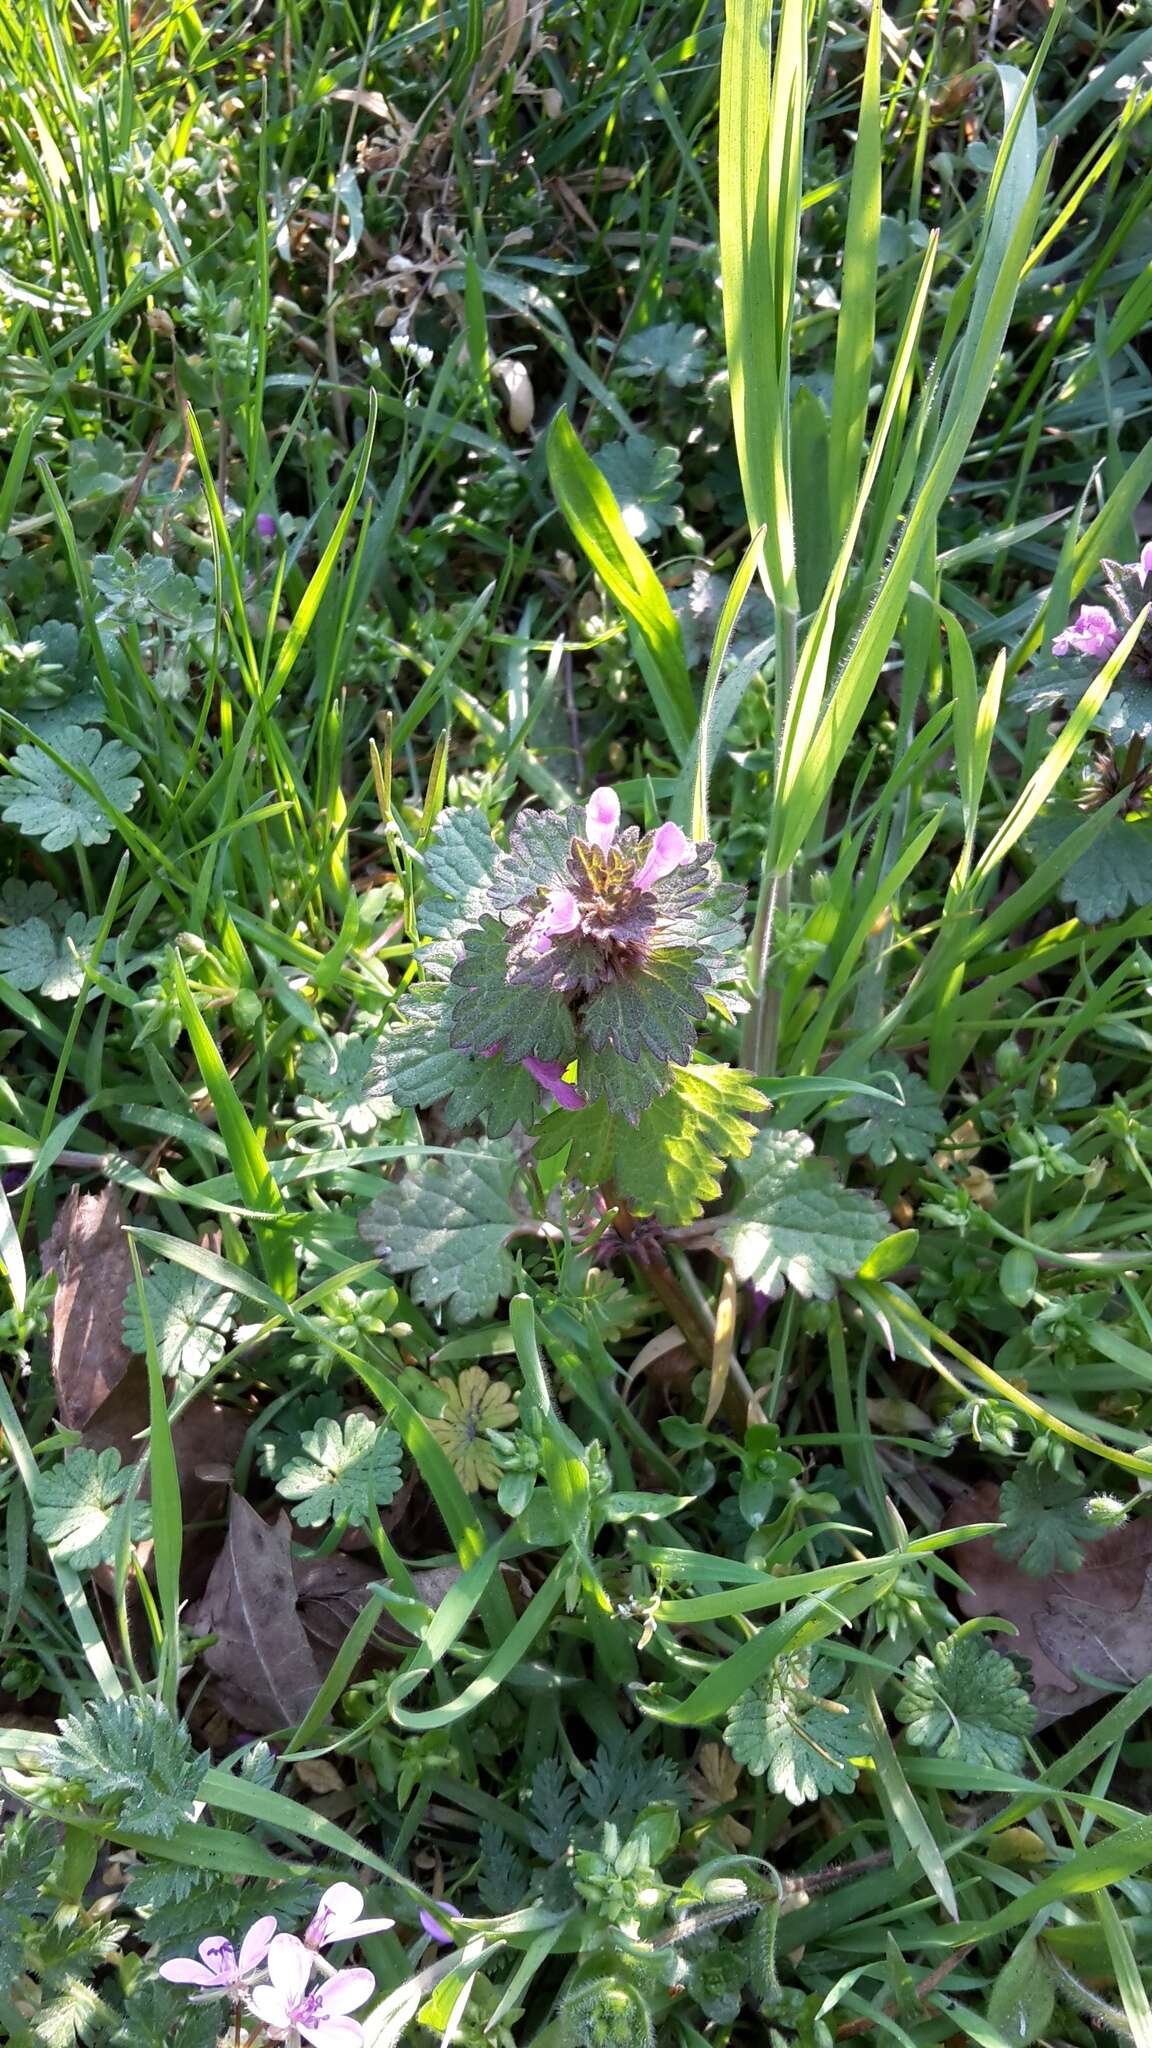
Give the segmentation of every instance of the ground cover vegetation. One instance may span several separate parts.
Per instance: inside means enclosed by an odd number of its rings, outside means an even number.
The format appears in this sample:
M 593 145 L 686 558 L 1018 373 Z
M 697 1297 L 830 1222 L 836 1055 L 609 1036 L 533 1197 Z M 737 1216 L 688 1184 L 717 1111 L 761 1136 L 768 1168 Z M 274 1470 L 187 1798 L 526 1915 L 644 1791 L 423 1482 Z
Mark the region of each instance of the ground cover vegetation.
M 254 6 L 46 0 L 0 13 L 0 1051 L 0 2033 L 13 2043 L 604 2048 L 1124 2040 L 1152 2048 L 1152 1432 L 1152 356 L 1152 22 L 1139 0 L 728 0 L 442 0 L 265 0 Z

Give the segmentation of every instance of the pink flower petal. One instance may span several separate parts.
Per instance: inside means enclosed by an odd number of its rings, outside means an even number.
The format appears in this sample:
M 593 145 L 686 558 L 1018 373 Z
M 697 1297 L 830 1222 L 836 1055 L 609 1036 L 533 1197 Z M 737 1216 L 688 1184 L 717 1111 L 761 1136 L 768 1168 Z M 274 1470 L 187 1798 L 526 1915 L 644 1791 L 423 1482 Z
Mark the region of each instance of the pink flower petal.
M 270 1984 L 256 1986 L 248 1995 L 248 2006 L 266 2025 L 283 2029 L 292 2025 L 290 2005 L 284 1995 Z
M 677 868 L 693 858 L 696 850 L 695 845 L 675 823 L 667 822 L 656 830 L 650 851 L 634 878 L 634 886 L 640 889 L 647 889 Z
M 304 1941 L 307 1946 L 317 1948 L 339 1938 L 336 1930 L 345 1924 L 355 1922 L 363 1907 L 363 1894 L 350 1884 L 338 1882 L 327 1889 L 322 1896 L 305 1932 Z
M 1122 632 L 1104 606 L 1082 606 L 1074 622 L 1052 642 L 1052 653 L 1058 657 L 1074 652 L 1081 653 L 1090 658 L 1105 659 L 1112 653 L 1122 638 Z
M 342 1927 L 339 1933 L 333 1939 L 344 1940 L 363 1937 L 375 1933 L 392 1929 L 396 1924 L 393 1918 L 383 1917 L 361 1919 Z
M 312 2022 L 299 2024 L 298 2030 L 303 2039 L 313 2044 L 313 2048 L 361 2048 L 364 2040 L 363 2030 L 359 2023 L 349 2018 L 324 2015 Z
M 216 1971 L 191 1958 L 175 1958 L 159 1965 L 158 1975 L 169 1983 L 213 1987 L 220 1985 L 220 1979 Z
M 239 1974 L 244 1977 L 257 1969 L 264 1961 L 277 1930 L 278 1923 L 275 1915 L 268 1915 L 261 1918 L 250 1927 L 242 1939 L 238 1964 Z
M 563 1079 L 565 1063 L 558 1061 L 546 1061 L 528 1055 L 520 1063 L 554 1099 L 560 1107 L 571 1110 L 584 1108 L 585 1100 L 578 1090 Z
M 444 1944 L 451 1943 L 453 1938 L 450 1931 L 441 1924 L 429 1910 L 421 1909 L 419 1913 L 420 1926 L 431 1939 Z M 461 1918 L 460 1909 L 447 1901 L 436 1901 L 436 1910 L 451 1918 Z
M 311 1975 L 313 1964 L 312 1954 L 297 1937 L 284 1933 L 276 1936 L 271 1942 L 267 1957 L 268 1974 L 274 1987 L 290 2006 L 298 2004 L 303 1997 Z
M 548 903 L 542 918 L 538 921 L 541 929 L 550 934 L 562 934 L 575 929 L 579 923 L 579 908 L 575 896 L 567 889 L 555 889 L 549 892 Z
M 222 1936 L 207 1937 L 198 1946 L 198 1955 L 205 1966 L 212 1972 L 214 1980 L 227 1984 L 234 1982 L 237 1975 L 237 1958 L 231 1942 Z
M 614 842 L 620 819 L 620 802 L 616 791 L 610 787 L 602 787 L 593 793 L 586 808 L 586 829 L 588 841 L 606 853 Z
M 1135 566 L 1140 576 L 1141 584 L 1145 583 L 1152 572 L 1152 542 L 1149 542 L 1142 548 L 1138 562 Z
M 371 1997 L 375 1989 L 375 1978 L 372 1972 L 365 1969 L 353 1968 L 339 1971 L 321 1985 L 313 1995 L 313 2003 L 324 2011 L 324 2015 L 345 2014 L 356 2010 Z

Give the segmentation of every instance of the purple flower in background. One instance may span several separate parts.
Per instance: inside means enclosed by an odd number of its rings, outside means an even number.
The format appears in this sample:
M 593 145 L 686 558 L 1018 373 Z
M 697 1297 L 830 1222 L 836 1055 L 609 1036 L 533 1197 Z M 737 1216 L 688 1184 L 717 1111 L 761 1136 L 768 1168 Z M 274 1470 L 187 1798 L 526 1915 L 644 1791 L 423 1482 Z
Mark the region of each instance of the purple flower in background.
M 350 1884 L 338 1882 L 327 1889 L 322 1896 L 303 1937 L 306 1946 L 314 1951 L 335 1943 L 390 1929 L 396 1924 L 393 1919 L 385 1917 L 362 1919 L 364 1900 L 361 1892 Z
M 275 1916 L 269 1915 L 258 1920 L 244 1935 L 238 1956 L 231 1942 L 222 1936 L 206 1938 L 199 1946 L 198 1959 L 187 1957 L 174 1958 L 158 1967 L 160 1977 L 171 1983 L 198 1987 L 209 1996 L 229 1995 L 238 1999 L 263 1965 L 272 1945 L 278 1923 Z
M 273 539 L 277 533 L 277 522 L 275 516 L 266 512 L 261 512 L 256 515 L 254 524 L 257 534 L 264 539 Z
M 559 1107 L 569 1110 L 582 1109 L 585 1105 L 585 1100 L 576 1087 L 564 1080 L 565 1062 L 543 1060 L 527 1055 L 520 1063 L 555 1100 Z
M 452 1943 L 453 1937 L 449 1929 L 442 1925 L 431 1912 L 422 1908 L 419 1914 L 420 1925 L 429 1938 L 443 1945 Z M 448 1901 L 435 1901 L 437 1912 L 452 1918 L 461 1918 L 460 1910 Z
M 272 1942 L 267 1961 L 269 1984 L 257 1986 L 247 1999 L 252 2012 L 279 2037 L 294 2045 L 302 2040 L 314 2044 L 314 2048 L 361 2048 L 363 2033 L 359 2023 L 346 2016 L 367 2002 L 376 1987 L 373 1973 L 363 1969 L 337 1970 L 315 1989 L 308 1988 L 314 1961 L 312 1952 L 294 1936 L 282 1934 Z
M 1123 636 L 1108 610 L 1102 606 L 1086 605 L 1081 607 L 1076 620 L 1052 642 L 1052 653 L 1058 657 L 1078 652 L 1090 658 L 1104 660 L 1114 651 Z

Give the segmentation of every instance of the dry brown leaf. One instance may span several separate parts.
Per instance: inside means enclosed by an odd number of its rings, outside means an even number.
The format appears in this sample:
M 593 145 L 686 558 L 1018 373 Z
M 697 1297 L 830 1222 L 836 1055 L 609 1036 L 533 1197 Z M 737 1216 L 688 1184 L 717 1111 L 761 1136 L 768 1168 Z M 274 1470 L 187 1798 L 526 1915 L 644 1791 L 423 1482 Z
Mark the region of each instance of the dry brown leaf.
M 307 1790 L 318 1796 L 342 1794 L 346 1788 L 340 1772 L 328 1758 L 294 1760 L 293 1767 L 297 1777 Z
M 341 1552 L 330 1556 L 294 1559 L 293 1565 L 301 1623 L 322 1667 L 326 1669 L 342 1646 L 372 1587 L 383 1583 L 379 1565 Z M 396 1660 L 397 1649 L 411 1643 L 412 1637 L 385 1611 L 379 1619 L 356 1674 Z M 461 1574 L 458 1566 L 413 1570 L 412 1576 L 419 1598 L 432 1608 L 438 1606 Z
M 131 1258 L 123 1230 L 119 1192 L 111 1183 L 94 1193 L 83 1193 L 74 1186 L 62 1204 L 42 1251 L 42 1269 L 58 1276 L 52 1311 L 51 1364 L 61 1421 L 67 1428 L 82 1429 L 126 1373 L 130 1355 L 120 1335 L 124 1303 L 133 1281 Z
M 1127 1688 L 1152 1672 L 1152 1516 L 1133 1520 L 1090 1544 L 1080 1570 L 1035 1577 L 1000 1555 L 991 1536 L 957 1546 L 950 1559 L 972 1589 L 958 1603 L 965 1616 L 1000 1616 L 1016 1625 L 1017 1636 L 988 1638 L 995 1647 L 1030 1659 L 1033 1698 L 1042 1727 L 1093 1702 L 1105 1706 L 1116 1688 Z M 999 1520 L 999 1488 L 987 1481 L 953 1503 L 945 1520 L 948 1527 Z
M 299 1613 L 291 1553 L 290 1524 L 285 1514 L 271 1528 L 238 1494 L 232 1497 L 227 1540 L 215 1563 L 203 1597 L 188 1613 L 187 1625 L 194 1634 L 215 1635 L 216 1641 L 201 1654 L 216 1680 L 215 1692 L 220 1705 L 244 1728 L 261 1734 L 296 1725 L 304 1718 L 322 1682 L 322 1673 Z

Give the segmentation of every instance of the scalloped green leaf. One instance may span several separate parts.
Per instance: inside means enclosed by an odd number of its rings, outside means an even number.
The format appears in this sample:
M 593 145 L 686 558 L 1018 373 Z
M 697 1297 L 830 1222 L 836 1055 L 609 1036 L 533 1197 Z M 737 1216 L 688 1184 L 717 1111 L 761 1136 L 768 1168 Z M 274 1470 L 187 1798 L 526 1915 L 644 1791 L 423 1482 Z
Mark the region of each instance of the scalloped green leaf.
M 493 1146 L 472 1150 L 458 1149 L 450 1160 L 426 1159 L 401 1181 L 386 1183 L 361 1220 L 361 1234 L 378 1254 L 390 1274 L 415 1272 L 411 1296 L 424 1307 L 445 1309 L 448 1320 L 458 1323 L 484 1320 L 494 1314 L 499 1300 L 514 1291 L 517 1265 L 504 1246 L 521 1220 L 510 1200 L 517 1162 L 511 1152 Z
M 746 1163 L 738 1172 L 745 1192 L 733 1210 L 718 1223 L 715 1234 L 719 1246 L 731 1260 L 737 1278 L 774 1300 L 788 1283 L 804 1298 L 832 1299 L 839 1282 L 854 1277 L 869 1254 L 890 1232 L 890 1220 L 878 1201 L 861 1190 L 843 1186 L 830 1161 L 814 1156 L 813 1142 L 801 1132 L 771 1128 L 759 1132 Z

